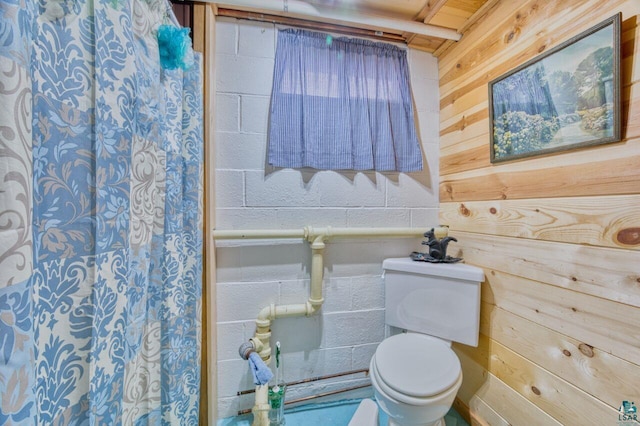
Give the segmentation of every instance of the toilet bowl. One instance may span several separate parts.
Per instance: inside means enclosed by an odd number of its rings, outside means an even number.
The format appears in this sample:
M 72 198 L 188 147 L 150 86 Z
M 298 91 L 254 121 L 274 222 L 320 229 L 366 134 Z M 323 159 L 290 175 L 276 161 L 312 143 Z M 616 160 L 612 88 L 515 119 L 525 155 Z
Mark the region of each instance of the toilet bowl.
M 477 346 L 479 333 L 480 284 L 484 279 L 484 273 L 480 268 L 463 264 L 430 264 L 423 262 L 415 262 L 408 258 L 387 259 L 383 262 L 385 289 L 385 323 L 408 332 L 389 337 L 381 342 L 370 362 L 370 377 L 375 396 L 381 409 L 388 414 L 390 426 L 445 426 L 443 418 L 450 408 L 462 383 L 462 373 L 459 359 L 451 348 L 451 341 Z
M 410 333 L 390 337 L 380 344 L 370 363 L 370 376 L 375 395 L 379 405 L 389 416 L 389 425 L 418 426 L 444 425 L 442 419 L 449 410 L 462 383 L 462 374 L 459 360 L 446 342 L 432 336 Z

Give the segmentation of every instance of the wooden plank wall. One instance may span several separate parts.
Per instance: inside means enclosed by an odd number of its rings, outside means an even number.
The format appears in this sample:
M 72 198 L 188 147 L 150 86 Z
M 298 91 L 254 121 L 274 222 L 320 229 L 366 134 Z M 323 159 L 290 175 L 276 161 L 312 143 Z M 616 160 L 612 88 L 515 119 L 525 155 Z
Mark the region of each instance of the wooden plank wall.
M 215 425 L 217 421 L 217 398 L 216 394 L 217 384 L 216 336 L 215 269 L 215 258 L 214 247 L 211 231 L 215 226 L 215 199 L 214 195 L 215 173 L 214 143 L 215 127 L 214 101 L 215 95 L 215 69 L 214 65 L 215 53 L 215 5 L 200 3 L 187 3 L 183 4 L 173 4 L 174 10 L 181 7 L 189 9 L 189 13 L 183 10 L 181 14 L 175 13 L 182 26 L 190 25 L 192 30 L 193 49 L 203 55 L 203 94 L 204 184 L 204 225 L 203 272 L 201 377 L 199 426 Z M 188 17 L 188 22 L 182 21 L 182 17 Z
M 455 348 L 463 363 L 465 379 L 459 395 L 458 409 L 467 410 L 473 424 L 554 425 L 617 425 L 619 405 L 625 400 L 640 402 L 640 0 L 500 0 L 487 17 L 473 25 L 460 42 L 440 55 L 440 199 L 441 223 L 448 224 L 460 243 L 452 244 L 453 254 L 483 268 L 487 277 L 482 289 L 481 340 L 478 349 L 458 344 Z M 622 60 L 623 142 L 494 165 L 489 162 L 488 82 L 618 12 L 622 13 Z

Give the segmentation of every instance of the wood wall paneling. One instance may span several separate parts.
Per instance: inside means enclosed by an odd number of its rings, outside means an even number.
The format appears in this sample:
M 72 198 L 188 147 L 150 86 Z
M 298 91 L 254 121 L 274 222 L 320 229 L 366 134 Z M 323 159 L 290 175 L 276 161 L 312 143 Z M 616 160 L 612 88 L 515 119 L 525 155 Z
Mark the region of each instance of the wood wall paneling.
M 564 425 L 605 425 L 617 418 L 617 410 L 605 404 L 586 392 L 572 385 L 486 336 L 481 334 L 479 347 L 472 350 L 467 346 L 461 344 L 457 349 L 466 354 L 485 369 L 559 422 Z
M 467 355 L 467 351 L 458 345 L 454 345 L 454 350 L 460 359 L 464 378 L 458 397 L 466 403 L 470 410 L 469 417 L 478 424 L 498 425 L 506 423 L 512 425 L 560 426 L 560 423 L 532 402 L 515 391 L 472 358 Z M 489 413 L 485 406 L 489 407 Z
M 487 279 L 482 287 L 481 342 L 478 348 L 454 345 L 463 365 L 464 381 L 457 398 L 473 424 L 617 424 L 617 410 L 623 400 L 640 401 L 637 379 L 640 375 L 640 103 L 639 30 L 640 2 L 633 0 L 525 0 L 518 2 L 495 0 L 487 14 L 470 26 L 460 42 L 439 49 L 440 87 L 440 222 L 450 226 L 450 234 L 460 241 L 449 246 L 453 255 L 461 255 L 467 263 L 483 267 Z M 488 82 L 618 12 L 622 12 L 622 58 L 623 142 L 604 145 L 493 165 L 489 160 Z
M 484 302 L 482 306 L 483 314 L 481 332 L 497 342 L 575 386 L 586 391 L 612 407 L 617 407 L 622 399 L 637 392 L 637 380 L 633 375 L 638 366 L 587 344 L 491 304 Z
M 637 226 L 640 215 L 640 196 L 636 195 L 623 196 L 591 197 L 572 197 L 537 199 L 474 201 L 463 203 L 452 202 L 440 204 L 440 219 L 442 224 L 449 224 L 452 235 L 459 231 L 569 243 L 640 250 L 640 230 Z

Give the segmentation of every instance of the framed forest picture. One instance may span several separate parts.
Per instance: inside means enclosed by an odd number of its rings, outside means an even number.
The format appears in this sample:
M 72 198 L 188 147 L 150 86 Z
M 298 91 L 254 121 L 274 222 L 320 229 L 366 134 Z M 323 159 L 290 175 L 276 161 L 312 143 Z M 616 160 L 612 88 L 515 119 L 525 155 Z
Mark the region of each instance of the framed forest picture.
M 490 146 L 492 163 L 551 153 L 581 147 L 621 141 L 620 35 L 621 15 L 617 14 L 489 83 Z

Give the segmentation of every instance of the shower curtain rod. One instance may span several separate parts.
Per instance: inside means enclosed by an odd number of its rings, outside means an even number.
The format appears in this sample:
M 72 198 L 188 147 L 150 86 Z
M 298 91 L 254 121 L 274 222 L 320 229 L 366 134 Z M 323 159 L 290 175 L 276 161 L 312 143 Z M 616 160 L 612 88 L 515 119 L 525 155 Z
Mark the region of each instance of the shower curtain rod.
M 410 20 L 405 20 L 364 13 L 356 11 L 339 10 L 315 6 L 301 0 L 225 0 L 221 1 L 211 0 L 201 0 L 205 3 L 212 3 L 218 6 L 222 7 L 253 11 L 257 10 L 275 12 L 282 15 L 296 17 L 312 21 L 338 23 L 358 28 L 373 29 L 398 34 L 410 33 L 449 40 L 458 41 L 463 36 L 455 30 Z

